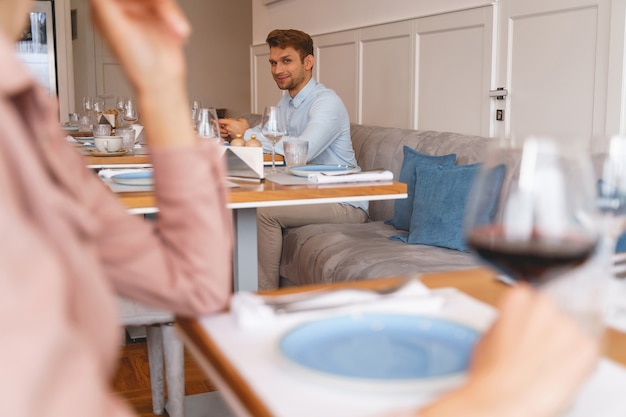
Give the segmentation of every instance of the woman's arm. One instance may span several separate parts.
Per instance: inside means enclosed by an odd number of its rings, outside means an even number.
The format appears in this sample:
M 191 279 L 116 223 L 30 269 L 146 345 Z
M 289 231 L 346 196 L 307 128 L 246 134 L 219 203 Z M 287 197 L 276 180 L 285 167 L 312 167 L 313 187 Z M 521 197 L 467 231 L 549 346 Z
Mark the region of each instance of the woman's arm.
M 575 397 L 580 387 L 595 365 L 598 353 L 597 343 L 582 331 L 574 320 L 563 313 L 545 296 L 524 285 L 517 285 L 509 291 L 500 304 L 500 316 L 479 343 L 475 351 L 467 383 L 461 388 L 446 395 L 439 400 L 418 412 L 419 417 L 452 417 L 456 416 L 471 417 L 557 417 L 566 409 Z

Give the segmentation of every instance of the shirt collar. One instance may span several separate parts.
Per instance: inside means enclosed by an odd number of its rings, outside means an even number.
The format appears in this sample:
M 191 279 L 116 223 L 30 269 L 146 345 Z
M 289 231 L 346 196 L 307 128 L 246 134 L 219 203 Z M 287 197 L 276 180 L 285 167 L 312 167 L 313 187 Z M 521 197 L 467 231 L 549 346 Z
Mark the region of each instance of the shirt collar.
M 290 102 L 294 108 L 298 108 L 306 99 L 313 91 L 318 84 L 316 80 L 312 77 L 306 85 L 300 90 L 296 96 L 291 99 L 290 98 Z

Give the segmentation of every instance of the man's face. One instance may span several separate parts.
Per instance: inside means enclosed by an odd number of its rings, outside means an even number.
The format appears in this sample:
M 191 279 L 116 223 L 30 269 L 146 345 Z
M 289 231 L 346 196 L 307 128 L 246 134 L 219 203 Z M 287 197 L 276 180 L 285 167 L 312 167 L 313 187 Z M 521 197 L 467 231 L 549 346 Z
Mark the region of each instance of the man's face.
M 293 98 L 306 84 L 310 78 L 310 73 L 312 66 L 312 55 L 307 56 L 303 63 L 298 52 L 292 47 L 287 47 L 283 49 L 278 47 L 270 47 L 270 56 L 269 60 L 273 77 L 279 89 L 288 91 Z

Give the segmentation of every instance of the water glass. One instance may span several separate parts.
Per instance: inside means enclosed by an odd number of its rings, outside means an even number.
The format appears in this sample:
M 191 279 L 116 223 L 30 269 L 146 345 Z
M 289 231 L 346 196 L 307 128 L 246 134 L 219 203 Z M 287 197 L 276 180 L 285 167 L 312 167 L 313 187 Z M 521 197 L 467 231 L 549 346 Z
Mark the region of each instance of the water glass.
M 283 145 L 284 149 L 285 164 L 288 167 L 300 165 L 306 165 L 307 161 L 308 147 L 309 144 L 307 140 L 301 139 L 289 139 L 284 141 Z
M 110 136 L 111 134 L 111 125 L 109 124 L 97 124 L 93 126 L 93 130 L 94 136 Z
M 126 150 L 129 154 L 132 153 L 135 145 L 135 130 L 130 127 L 125 128 L 116 128 L 116 136 L 122 136 L 122 150 Z
M 81 115 L 79 119 L 79 125 L 78 123 L 79 128 L 79 132 L 88 132 L 92 130 L 92 127 L 90 117 L 87 115 Z

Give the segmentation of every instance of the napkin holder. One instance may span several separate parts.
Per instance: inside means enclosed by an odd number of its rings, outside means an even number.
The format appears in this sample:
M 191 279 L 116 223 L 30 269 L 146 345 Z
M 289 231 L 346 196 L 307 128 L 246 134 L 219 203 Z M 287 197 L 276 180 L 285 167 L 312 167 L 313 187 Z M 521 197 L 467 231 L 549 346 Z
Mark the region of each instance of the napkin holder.
M 256 180 L 260 180 L 264 179 L 264 172 L 263 149 L 260 147 L 246 147 L 224 146 L 224 157 L 226 158 L 227 170 L 227 176 L 229 177 Z

